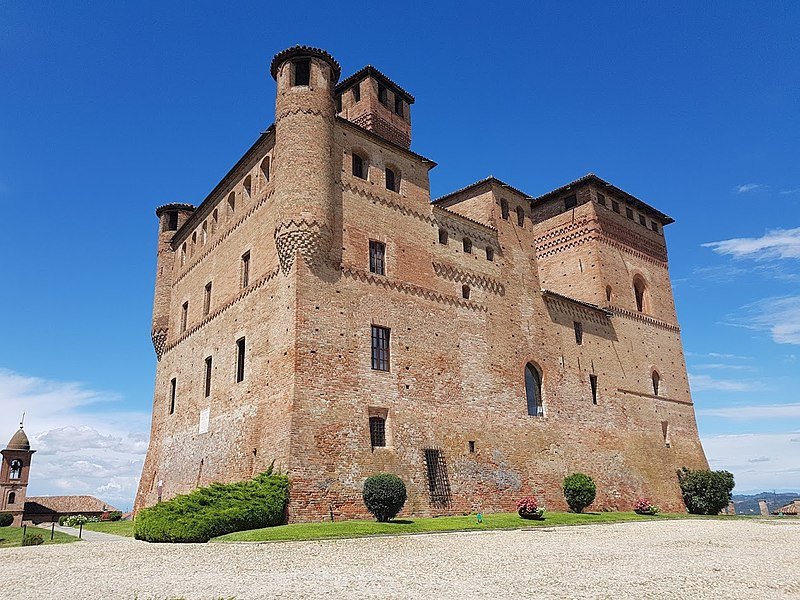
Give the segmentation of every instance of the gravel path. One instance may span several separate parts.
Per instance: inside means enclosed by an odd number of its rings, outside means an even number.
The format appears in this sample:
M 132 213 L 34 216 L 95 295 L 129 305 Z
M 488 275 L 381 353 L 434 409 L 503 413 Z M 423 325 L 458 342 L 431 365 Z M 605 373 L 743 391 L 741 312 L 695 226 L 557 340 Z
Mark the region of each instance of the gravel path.
M 90 542 L 0 550 L 0 598 L 31 599 L 93 599 L 160 600 L 182 597 L 188 600 L 227 598 L 427 598 L 716 598 L 800 598 L 800 520 L 692 520 L 647 522 L 496 532 L 458 533 L 332 541 L 253 544 L 158 545 L 142 543 Z
M 55 530 L 77 537 L 80 535 L 82 540 L 92 542 L 137 542 L 133 538 L 100 532 L 93 531 L 86 529 L 81 530 L 77 528 L 56 525 Z

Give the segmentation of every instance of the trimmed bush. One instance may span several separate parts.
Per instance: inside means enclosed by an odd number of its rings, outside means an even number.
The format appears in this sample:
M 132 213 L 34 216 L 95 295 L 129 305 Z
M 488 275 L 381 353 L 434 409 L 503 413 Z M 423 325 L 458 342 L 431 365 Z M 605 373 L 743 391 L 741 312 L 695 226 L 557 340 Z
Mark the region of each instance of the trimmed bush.
M 42 534 L 34 534 L 32 535 L 27 535 L 23 538 L 22 542 L 22 546 L 35 546 L 43 544 L 44 540 Z
M 118 511 L 112 511 L 108 513 L 108 519 L 106 520 L 113 521 L 117 521 L 121 520 L 122 516 L 122 512 Z
M 396 516 L 402 508 L 407 498 L 406 484 L 395 474 L 382 473 L 368 477 L 364 483 L 363 494 L 364 502 L 369 512 L 373 514 L 378 522 L 387 522 Z
M 563 484 L 563 492 L 568 505 L 573 512 L 580 513 L 594 501 L 596 494 L 596 485 L 592 478 L 582 473 L 574 473 L 565 478 Z
M 4 527 L 9 526 L 13 523 L 13 514 L 6 512 L 0 512 L 0 527 Z
M 283 522 L 285 509 L 288 499 L 288 479 L 285 475 L 273 474 L 271 466 L 268 471 L 258 475 L 250 480 L 229 484 L 213 484 L 142 510 L 138 513 L 134 522 L 134 535 L 136 539 L 152 542 L 205 542 L 214 537 L 238 531 L 274 526 Z
M 727 471 L 718 471 L 702 470 L 692 471 L 684 467 L 677 472 L 685 506 L 690 514 L 715 515 L 720 513 L 722 509 L 726 507 L 731 499 L 731 494 L 735 484 L 733 474 Z

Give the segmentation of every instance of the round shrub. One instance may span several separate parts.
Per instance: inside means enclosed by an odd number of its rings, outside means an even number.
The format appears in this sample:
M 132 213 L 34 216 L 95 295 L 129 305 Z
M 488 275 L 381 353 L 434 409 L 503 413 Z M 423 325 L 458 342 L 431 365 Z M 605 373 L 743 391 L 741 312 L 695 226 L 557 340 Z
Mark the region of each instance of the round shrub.
M 574 473 L 565 478 L 563 484 L 563 492 L 568 505 L 573 512 L 580 513 L 595 500 L 596 492 L 596 485 L 592 478 L 585 474 L 581 473 Z
M 387 522 L 399 513 L 405 503 L 407 496 L 406 486 L 400 478 L 393 474 L 381 473 L 367 478 L 364 484 L 363 493 L 364 502 L 369 512 L 373 514 L 378 522 Z
M 13 523 L 13 514 L 6 512 L 0 512 L 0 527 L 4 527 L 9 526 Z
M 731 499 L 731 494 L 735 484 L 733 474 L 727 471 L 715 471 L 705 470 L 691 471 L 685 467 L 677 472 L 684 502 L 688 511 L 692 514 L 713 515 L 719 514 L 728 504 Z
M 122 514 L 120 511 L 112 511 L 108 513 L 108 520 L 111 521 L 117 521 L 121 520 Z

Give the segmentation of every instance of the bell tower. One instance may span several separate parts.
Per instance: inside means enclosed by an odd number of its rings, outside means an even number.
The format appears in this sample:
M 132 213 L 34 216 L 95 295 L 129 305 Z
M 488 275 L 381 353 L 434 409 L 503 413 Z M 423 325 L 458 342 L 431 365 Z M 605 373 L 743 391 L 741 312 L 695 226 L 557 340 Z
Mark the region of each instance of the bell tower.
M 0 512 L 8 512 L 14 516 L 13 526 L 21 526 L 23 517 L 26 494 L 30 470 L 32 455 L 35 451 L 31 450 L 28 438 L 20 423 L 20 428 L 12 437 L 5 449 L 0 450 L 3 459 L 0 468 Z

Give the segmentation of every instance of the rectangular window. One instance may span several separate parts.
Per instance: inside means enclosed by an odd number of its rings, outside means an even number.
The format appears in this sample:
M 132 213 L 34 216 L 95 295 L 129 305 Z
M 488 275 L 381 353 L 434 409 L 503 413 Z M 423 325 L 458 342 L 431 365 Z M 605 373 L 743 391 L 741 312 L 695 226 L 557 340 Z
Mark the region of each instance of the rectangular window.
M 582 345 L 583 331 L 582 327 L 582 323 L 576 321 L 572 324 L 574 324 L 574 330 L 576 342 L 578 345 Z
M 353 176 L 363 179 L 366 179 L 364 164 L 364 160 L 357 154 L 353 153 L 352 156 L 352 172 Z
M 470 453 L 475 453 L 475 441 L 468 441 L 468 449 Z
M 250 251 L 248 251 L 242 255 L 241 260 L 241 287 L 244 288 L 248 287 L 249 283 L 250 259 Z
M 614 200 L 612 200 L 612 210 L 617 213 L 620 213 L 620 206 L 618 202 Z
M 385 275 L 385 244 L 381 242 L 370 240 L 369 244 L 370 266 L 370 272 L 380 275 Z
M 647 225 L 646 219 L 645 216 L 640 214 L 639 216 L 639 220 L 640 224 L 646 227 Z
M 658 233 L 659 231 L 659 226 L 655 221 L 651 221 L 651 230 Z
M 489 261 L 493 261 L 494 257 L 494 252 L 493 248 L 489 247 L 486 247 L 485 252 L 486 250 L 486 259 Z
M 424 452 L 426 467 L 427 480 L 431 504 L 440 507 L 446 507 L 450 505 L 451 501 L 451 495 L 446 463 L 443 453 L 437 449 L 425 449 Z
M 383 327 L 373 325 L 371 329 L 372 343 L 371 341 L 372 355 L 372 370 L 390 371 L 390 329 Z
M 395 113 L 400 116 L 403 116 L 403 101 L 401 97 L 397 95 L 395 95 Z
M 564 205 L 566 210 L 573 208 L 577 206 L 577 199 L 576 195 L 573 194 L 564 198 Z
M 246 359 L 245 351 L 245 338 L 240 338 L 236 343 L 237 356 L 236 361 L 236 371 L 235 380 L 237 383 L 243 381 L 245 377 L 245 357 Z
M 357 83 L 357 84 L 353 86 L 352 91 L 353 94 L 353 98 L 355 102 L 359 102 L 360 100 L 360 83 Z
M 592 395 L 592 401 L 594 405 L 597 405 L 597 375 L 591 373 L 589 377 L 590 379 L 590 383 Z
M 379 416 L 370 416 L 369 420 L 371 447 L 385 447 L 386 445 L 385 418 Z
M 176 378 L 172 378 L 170 382 L 170 391 L 169 410 L 169 414 L 174 414 L 176 395 Z
M 634 215 L 632 209 L 628 207 L 625 208 L 626 217 L 631 220 L 635 219 L 634 218 Z
M 340 114 L 343 110 L 342 101 L 342 97 L 341 95 L 337 95 L 336 100 L 336 112 Z
M 205 373 L 204 396 L 209 397 L 211 392 L 212 370 L 212 357 L 210 356 L 205 359 Z
M 205 287 L 204 300 L 203 315 L 206 316 L 208 315 L 210 311 L 212 290 L 212 282 L 208 282 Z
M 379 84 L 378 89 L 379 100 L 384 106 L 388 105 L 388 95 L 387 90 L 385 86 Z
M 310 59 L 303 59 L 301 60 L 294 61 L 294 86 L 308 86 L 310 81 Z
M 181 325 L 180 329 L 181 333 L 185 332 L 187 328 L 188 320 L 188 316 L 189 302 L 187 301 L 182 305 L 181 320 Z
M 176 211 L 168 213 L 168 231 L 176 231 L 178 227 L 178 213 L 179 212 Z
M 606 200 L 604 195 L 598 193 L 597 196 L 597 200 L 600 205 L 606 206 Z

